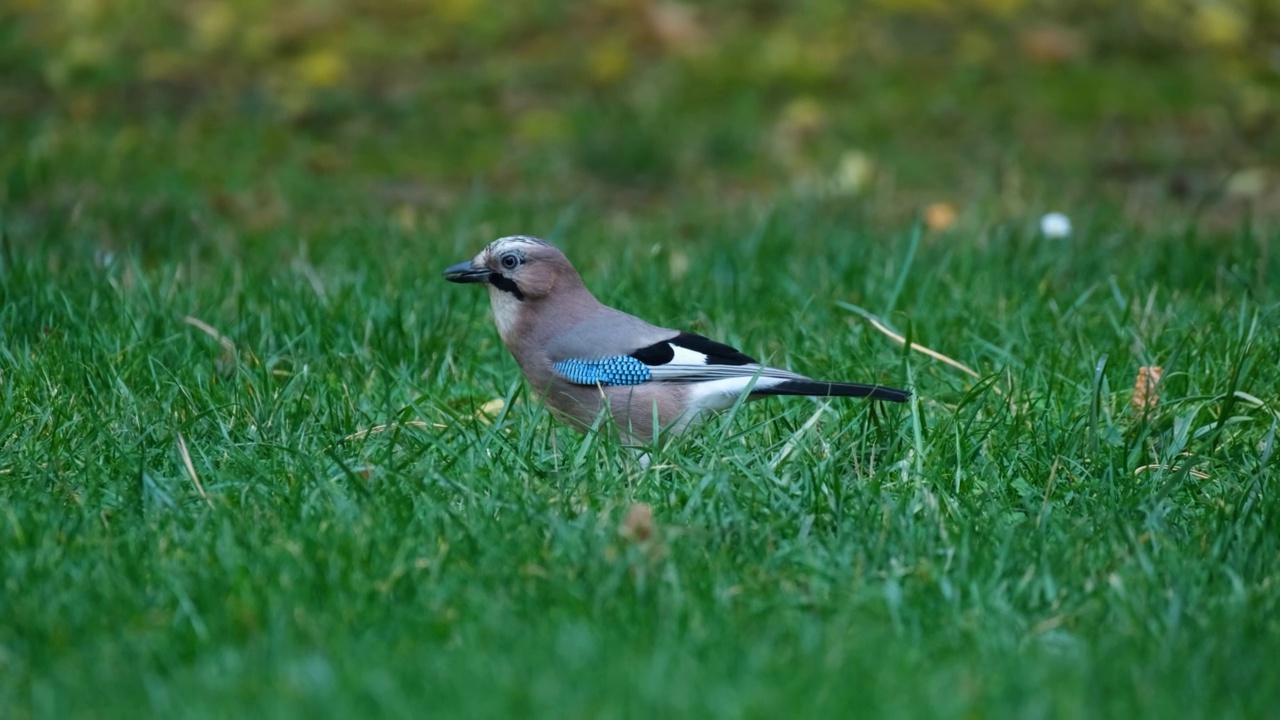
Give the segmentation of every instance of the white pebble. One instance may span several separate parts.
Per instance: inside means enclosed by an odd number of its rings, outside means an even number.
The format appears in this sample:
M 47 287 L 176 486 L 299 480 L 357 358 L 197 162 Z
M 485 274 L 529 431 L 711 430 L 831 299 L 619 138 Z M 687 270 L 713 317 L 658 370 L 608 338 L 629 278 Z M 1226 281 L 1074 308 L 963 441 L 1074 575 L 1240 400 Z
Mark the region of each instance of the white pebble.
M 1071 234 L 1072 228 L 1070 219 L 1064 214 L 1057 212 L 1051 212 L 1044 215 L 1040 221 L 1040 229 L 1043 235 L 1049 238 L 1065 238 Z

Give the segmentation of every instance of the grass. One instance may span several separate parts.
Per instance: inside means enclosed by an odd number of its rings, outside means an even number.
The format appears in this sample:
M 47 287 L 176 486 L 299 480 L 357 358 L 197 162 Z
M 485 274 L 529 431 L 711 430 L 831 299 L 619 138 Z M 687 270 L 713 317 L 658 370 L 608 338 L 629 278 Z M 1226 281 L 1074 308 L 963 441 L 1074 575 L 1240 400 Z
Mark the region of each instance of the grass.
M 6 213 L 0 330 L 0 714 L 6 717 L 407 716 L 829 716 L 850 714 L 962 717 L 1133 716 L 1266 717 L 1280 705 L 1280 535 L 1274 464 L 1280 346 L 1275 231 L 1244 226 L 1237 233 L 1203 238 L 1171 218 L 1162 228 L 1133 229 L 1100 208 L 1081 208 L 1071 240 L 1045 240 L 1025 221 L 967 217 L 954 230 L 917 237 L 908 225 L 881 227 L 849 204 L 785 198 L 747 210 L 684 205 L 618 216 L 593 203 L 528 205 L 479 192 L 415 226 L 389 221 L 374 205 L 335 195 L 262 229 L 217 215 L 179 185 L 125 189 L 74 214 L 28 203 Z M 485 294 L 444 283 L 439 272 L 500 233 L 543 233 L 563 246 L 602 299 L 655 321 L 721 338 L 756 356 L 825 378 L 912 384 L 918 395 L 908 407 L 795 399 L 755 403 L 659 450 L 648 471 L 606 435 L 579 436 L 555 425 L 526 393 L 488 318 Z M 977 379 L 891 342 L 845 305 L 877 315 L 912 339 L 977 369 Z M 1164 366 L 1159 406 L 1141 415 L 1128 404 L 1139 365 Z M 654 508 L 653 537 L 639 540 L 624 519 L 636 502 Z M 496 397 L 508 401 L 492 418 L 481 408 Z

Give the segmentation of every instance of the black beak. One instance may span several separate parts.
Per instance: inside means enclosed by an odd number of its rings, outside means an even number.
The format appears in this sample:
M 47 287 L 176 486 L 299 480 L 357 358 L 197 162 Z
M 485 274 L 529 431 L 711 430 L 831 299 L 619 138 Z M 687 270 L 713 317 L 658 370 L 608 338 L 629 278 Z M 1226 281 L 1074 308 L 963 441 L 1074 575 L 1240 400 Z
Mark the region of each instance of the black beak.
M 470 261 L 465 261 L 448 267 L 444 272 L 444 277 L 451 282 L 462 283 L 479 283 L 488 282 L 491 273 L 488 269 L 482 268 L 475 268 Z

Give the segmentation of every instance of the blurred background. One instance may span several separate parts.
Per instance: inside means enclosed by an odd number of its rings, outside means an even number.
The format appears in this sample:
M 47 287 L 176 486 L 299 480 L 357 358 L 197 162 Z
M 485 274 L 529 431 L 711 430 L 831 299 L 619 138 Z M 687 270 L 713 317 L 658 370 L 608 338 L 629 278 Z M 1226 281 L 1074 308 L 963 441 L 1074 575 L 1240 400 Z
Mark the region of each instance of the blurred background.
M 1037 210 L 1108 206 L 1132 222 L 1166 221 L 1172 212 L 1220 230 L 1280 210 L 1280 4 L 1272 0 L 707 0 L 585 0 L 577 2 L 478 0 L 8 0 L 0 6 L 1 201 L 10 238 L 37 237 L 52 218 L 138 212 L 178 219 L 196 211 L 250 230 L 321 222 L 348 211 L 383 213 L 408 231 L 418 229 L 475 191 L 561 205 L 585 198 L 625 212 L 665 202 L 703 198 L 723 206 L 786 194 L 874 203 L 876 217 L 899 223 L 917 216 L 940 228 L 970 214 L 997 217 Z

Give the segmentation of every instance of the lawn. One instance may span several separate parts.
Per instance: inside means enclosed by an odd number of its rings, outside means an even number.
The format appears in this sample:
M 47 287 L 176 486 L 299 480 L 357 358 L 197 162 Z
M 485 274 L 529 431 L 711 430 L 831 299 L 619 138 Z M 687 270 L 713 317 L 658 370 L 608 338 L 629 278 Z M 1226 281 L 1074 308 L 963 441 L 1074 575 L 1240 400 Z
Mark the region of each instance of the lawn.
M 101 202 L 96 216 L 39 222 L 9 215 L 3 272 L 3 443 L 0 447 L 0 703 L 7 717 L 158 716 L 673 716 L 1267 716 L 1280 706 L 1280 553 L 1273 454 L 1280 373 L 1274 230 L 1205 237 L 1181 227 L 1136 230 L 1102 212 L 1078 216 L 1072 238 L 1045 239 L 1031 223 L 962 222 L 948 231 L 877 227 L 851 204 L 793 197 L 730 212 L 679 204 L 619 218 L 592 205 L 519 204 L 479 191 L 420 231 L 372 211 L 330 210 L 322 227 L 293 220 L 238 245 L 225 241 L 235 223 L 198 217 L 173 194 L 132 216 Z M 446 283 L 439 272 L 500 233 L 540 232 L 563 246 L 605 302 L 725 340 L 760 358 L 825 377 L 911 385 L 917 394 L 908 406 L 782 398 L 749 405 L 661 449 L 647 471 L 606 435 L 580 437 L 554 424 L 525 390 L 489 319 L 486 294 Z M 849 307 L 857 308 L 977 372 L 977 378 L 898 344 Z M 1135 413 L 1131 390 L 1141 365 L 1164 366 L 1157 406 Z M 133 236 L 132 250 L 97 253 L 85 227 Z
M 1280 389 L 1280 97 L 1270 4 L 1045 2 L 712 3 L 278 2 L 211 0 L 187 6 L 51 0 L 0 9 L 0 473 L 0 718 L 405 717 L 1156 717 L 1263 718 L 1280 713 L 1280 502 L 1274 458 Z M 741 406 L 653 452 L 649 468 L 608 433 L 578 435 L 554 422 L 529 392 L 494 329 L 485 292 L 445 282 L 441 271 L 504 234 L 538 234 L 562 247 L 603 302 L 728 343 L 757 358 L 816 377 L 914 388 L 908 405 L 782 397 Z M 1053 209 L 1071 217 L 1068 237 L 1046 237 L 1038 220 Z M 1163 368 L 1159 386 L 1137 384 L 1149 367 Z

